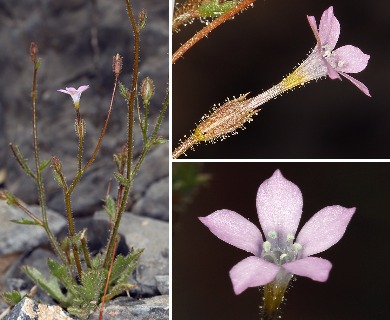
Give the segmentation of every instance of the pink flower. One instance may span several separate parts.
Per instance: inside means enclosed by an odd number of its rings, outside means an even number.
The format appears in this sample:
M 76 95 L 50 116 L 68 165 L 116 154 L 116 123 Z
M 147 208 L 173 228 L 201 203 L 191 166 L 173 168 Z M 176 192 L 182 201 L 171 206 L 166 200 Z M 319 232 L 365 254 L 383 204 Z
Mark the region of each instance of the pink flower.
M 57 91 L 68 94 L 70 95 L 72 99 L 76 109 L 77 111 L 79 108 L 79 103 L 81 95 L 81 93 L 88 89 L 89 87 L 89 85 L 85 85 L 81 86 L 77 89 L 76 89 L 72 87 L 66 87 L 66 89 L 62 89 L 58 90 Z
M 263 182 L 258 189 L 256 201 L 258 216 L 265 238 L 265 242 L 259 229 L 252 223 L 238 213 L 225 209 L 216 211 L 206 217 L 199 217 L 202 223 L 206 225 L 214 235 L 226 242 L 253 255 L 237 263 L 230 271 L 230 277 L 233 284 L 234 292 L 238 295 L 249 287 L 255 287 L 265 285 L 275 280 L 280 283 L 287 285 L 293 274 L 308 277 L 314 280 L 322 282 L 327 280 L 332 264 L 328 260 L 311 256 L 325 250 L 337 243 L 343 235 L 350 220 L 356 208 L 345 208 L 337 205 L 326 207 L 315 214 L 303 227 L 295 240 L 295 236 L 301 216 L 303 201 L 301 191 L 296 185 L 284 178 L 278 169 L 272 177 Z
M 370 96 L 369 90 L 365 85 L 349 75 L 347 73 L 358 73 L 366 68 L 370 56 L 364 53 L 358 48 L 351 45 L 347 45 L 334 50 L 340 34 L 340 24 L 333 13 L 333 8 L 332 6 L 323 12 L 318 31 L 315 18 L 312 16 L 308 16 L 307 18 L 317 41 L 317 46 L 310 55 L 315 55 L 320 56 L 323 63 L 325 65 L 328 76 L 332 79 L 341 79 L 339 75 L 340 74 L 349 80 L 368 96 Z

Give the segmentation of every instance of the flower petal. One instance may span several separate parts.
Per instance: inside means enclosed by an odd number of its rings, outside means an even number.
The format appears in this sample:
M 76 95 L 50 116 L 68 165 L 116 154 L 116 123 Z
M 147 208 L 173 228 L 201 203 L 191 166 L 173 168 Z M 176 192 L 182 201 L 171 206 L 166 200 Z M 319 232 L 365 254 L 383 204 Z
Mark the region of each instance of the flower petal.
M 327 50 L 333 50 L 337 43 L 340 33 L 340 24 L 336 17 L 334 16 L 333 12 L 333 8 L 332 6 L 323 12 L 320 22 L 319 29 L 319 37 L 323 46 L 327 46 Z
M 358 48 L 354 46 L 350 45 L 346 45 L 339 48 L 334 51 L 335 57 L 336 55 L 338 65 L 335 70 L 348 73 L 356 73 L 360 72 L 365 69 L 368 63 L 370 56 L 364 53 Z
M 293 183 L 284 178 L 279 170 L 276 170 L 272 177 L 264 181 L 259 187 L 256 200 L 257 209 L 260 223 L 267 239 L 269 231 L 275 231 L 284 235 L 290 234 L 295 235 L 301 216 L 303 201 L 300 189 Z
M 284 264 L 282 267 L 288 271 L 296 275 L 308 277 L 316 281 L 325 282 L 328 278 L 329 273 L 332 267 L 332 263 L 325 259 L 314 257 L 307 257 L 305 258 L 288 263 Z
M 263 239 L 260 230 L 251 222 L 234 211 L 223 209 L 224 210 L 219 210 L 205 217 L 199 217 L 200 221 L 208 227 L 212 233 L 222 240 L 238 248 L 259 256 L 262 250 Z
M 345 208 L 341 206 L 330 206 L 324 208 L 315 214 L 302 228 L 297 237 L 296 242 L 302 245 L 302 255 L 305 257 L 324 251 L 338 242 L 343 235 L 355 211 L 355 208 Z
M 339 73 L 342 75 L 350 81 L 356 86 L 364 93 L 368 96 L 371 97 L 370 92 L 369 94 L 369 89 L 361 82 L 354 78 L 342 72 Z
M 89 85 L 82 85 L 84 86 L 80 86 L 77 90 L 80 94 L 84 91 L 88 89 L 89 87 Z
M 250 287 L 255 287 L 267 284 L 273 280 L 279 271 L 280 267 L 272 263 L 257 257 L 251 256 L 241 261 L 232 268 L 229 272 L 235 294 L 237 295 L 241 293 L 245 290 Z
M 336 79 L 340 79 L 341 81 L 341 79 L 338 73 L 329 63 L 324 57 L 323 60 L 327 68 L 329 78 L 333 80 Z

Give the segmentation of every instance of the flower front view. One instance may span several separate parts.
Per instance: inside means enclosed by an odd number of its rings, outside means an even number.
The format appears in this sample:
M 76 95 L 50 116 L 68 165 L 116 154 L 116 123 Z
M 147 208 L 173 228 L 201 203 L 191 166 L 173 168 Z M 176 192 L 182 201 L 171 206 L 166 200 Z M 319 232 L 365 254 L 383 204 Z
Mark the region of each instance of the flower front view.
M 264 312 L 271 315 L 276 313 L 289 282 L 294 274 L 323 282 L 327 280 L 332 264 L 328 260 L 311 256 L 326 250 L 338 242 L 343 235 L 350 220 L 355 212 L 355 208 L 346 208 L 338 205 L 326 207 L 315 214 L 302 228 L 296 237 L 296 233 L 302 212 L 303 201 L 300 189 L 293 183 L 284 178 L 278 169 L 271 177 L 262 183 L 257 191 L 256 203 L 259 220 L 264 236 L 258 228 L 244 217 L 233 211 L 225 209 L 216 211 L 208 216 L 199 218 L 218 238 L 236 247 L 253 254 L 238 263 L 230 270 L 230 276 L 235 294 L 239 294 L 248 288 L 266 285 L 264 292 Z

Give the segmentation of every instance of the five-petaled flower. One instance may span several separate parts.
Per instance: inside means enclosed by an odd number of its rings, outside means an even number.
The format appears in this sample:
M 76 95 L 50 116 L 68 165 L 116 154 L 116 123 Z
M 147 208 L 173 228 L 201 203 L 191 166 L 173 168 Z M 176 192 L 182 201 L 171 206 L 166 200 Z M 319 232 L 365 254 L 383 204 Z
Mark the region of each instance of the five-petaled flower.
M 72 87 L 66 87 L 66 89 L 61 89 L 57 90 L 57 91 L 68 94 L 72 97 L 73 102 L 76 109 L 77 111 L 79 108 L 79 104 L 81 93 L 88 89 L 89 87 L 89 85 L 84 85 L 82 86 L 81 86 L 77 89 L 76 89 Z
M 323 12 L 318 30 L 316 20 L 313 16 L 306 16 L 317 41 L 317 44 L 310 55 L 307 60 L 312 61 L 320 62 L 317 68 L 313 68 L 315 79 L 319 76 L 327 75 L 332 79 L 341 79 L 339 75 L 340 74 L 349 80 L 368 96 L 370 96 L 368 88 L 362 83 L 349 75 L 347 73 L 356 73 L 360 72 L 366 68 L 370 56 L 364 53 L 357 47 L 350 45 L 346 45 L 334 50 L 340 34 L 340 23 L 334 15 L 333 12 L 333 8 L 332 6 Z M 315 75 L 318 71 L 319 75 Z
M 256 201 L 258 216 L 265 238 L 264 242 L 260 230 L 252 223 L 242 216 L 233 211 L 225 209 L 216 211 L 208 216 L 199 218 L 218 238 L 238 248 L 253 254 L 236 264 L 230 271 L 230 276 L 235 294 L 240 294 L 249 287 L 262 286 L 274 281 L 287 285 L 293 274 L 308 277 L 314 280 L 323 282 L 327 280 L 332 265 L 328 260 L 311 256 L 325 250 L 337 243 L 343 235 L 350 220 L 356 208 L 345 208 L 337 205 L 326 207 L 319 211 L 304 225 L 296 238 L 295 236 L 301 216 L 303 203 L 302 195 L 300 189 L 293 183 L 284 178 L 278 169 L 272 177 L 263 182 L 258 189 Z

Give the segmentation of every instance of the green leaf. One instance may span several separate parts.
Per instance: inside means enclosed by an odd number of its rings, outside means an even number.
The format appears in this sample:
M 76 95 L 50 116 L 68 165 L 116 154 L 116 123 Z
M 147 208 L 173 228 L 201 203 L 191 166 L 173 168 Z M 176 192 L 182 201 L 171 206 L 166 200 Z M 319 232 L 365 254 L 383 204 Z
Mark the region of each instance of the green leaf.
M 15 152 L 14 154 L 17 159 L 19 162 L 19 163 L 25 172 L 34 179 L 36 180 L 36 175 L 35 175 L 27 164 L 27 160 L 22 154 L 18 146 L 15 146 L 11 149 Z
M 121 283 L 122 284 L 127 282 L 128 278 L 136 266 L 140 256 L 144 249 L 137 249 L 139 250 L 134 250 L 126 256 L 118 255 L 115 260 L 112 269 L 109 284 L 113 285 Z
M 97 305 L 100 300 L 101 295 L 102 297 L 107 275 L 107 271 L 104 269 L 99 270 L 90 270 L 83 273 L 81 281 L 82 285 L 82 290 L 79 290 L 82 292 L 82 296 L 85 302 L 91 302 L 95 301 Z
M 157 145 L 162 144 L 168 143 L 170 141 L 161 137 L 155 137 L 157 138 L 153 140 L 153 144 Z
M 119 86 L 120 94 L 127 102 L 129 99 L 129 97 L 130 93 L 128 89 L 120 82 L 118 82 Z
M 58 279 L 73 296 L 77 296 L 78 294 L 78 286 L 75 280 L 72 276 L 70 276 L 65 267 L 56 261 L 52 259 L 49 258 L 47 263 L 50 271 L 53 276 Z
M 5 300 L 8 305 L 13 306 L 20 302 L 23 298 L 20 292 L 15 290 L 11 292 L 3 292 L 3 296 Z
M 92 259 L 91 266 L 92 264 L 92 269 L 96 270 L 100 268 L 103 264 L 103 259 L 101 254 L 99 253 Z
M 63 187 L 63 182 L 61 178 L 60 174 L 58 174 L 55 170 L 51 171 L 53 172 L 53 175 L 55 180 L 62 189 Z
M 9 221 L 19 224 L 28 225 L 37 225 L 41 226 L 41 224 L 40 223 L 36 221 L 23 218 L 19 220 L 15 220 L 13 219 Z
M 124 177 L 119 173 L 118 172 L 114 172 L 114 176 L 118 181 L 120 183 L 124 186 L 128 186 L 130 183 L 130 181 Z
M 205 1 L 202 3 L 203 4 L 196 9 L 203 18 L 209 17 L 213 18 L 218 17 L 236 7 L 238 3 L 238 1 L 227 1 L 220 3 L 219 4 L 219 0 L 212 0 L 207 2 Z
M 41 272 L 35 268 L 30 266 L 23 266 L 22 269 L 34 282 L 49 294 L 56 300 L 64 307 L 69 306 L 69 302 L 67 297 L 63 294 L 59 286 L 57 279 L 51 276 L 48 281 L 44 275 Z
M 42 172 L 51 162 L 51 158 L 47 159 L 49 160 L 43 161 L 42 161 L 39 168 L 40 172 Z
M 126 291 L 130 290 L 136 286 L 137 285 L 126 283 L 121 283 L 123 284 L 118 284 L 114 286 L 106 296 L 104 301 L 108 301 L 112 299 L 116 296 L 120 294 L 124 291 Z
M 104 201 L 105 203 L 105 205 L 103 206 L 111 221 L 113 221 L 115 220 L 116 210 L 116 204 L 113 198 L 109 195 L 108 195 Z

